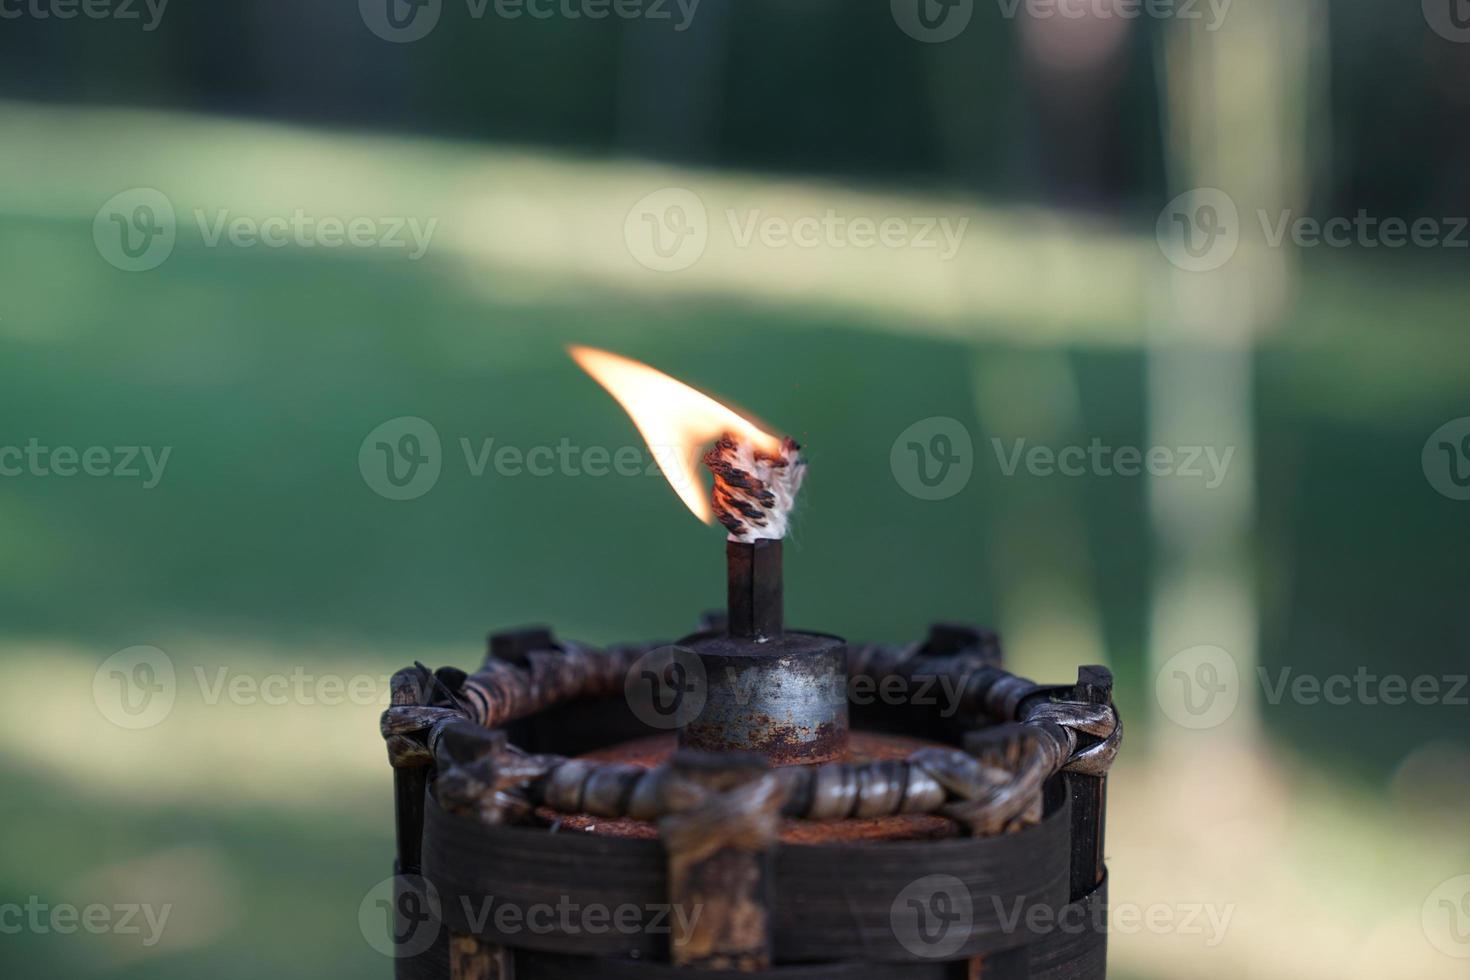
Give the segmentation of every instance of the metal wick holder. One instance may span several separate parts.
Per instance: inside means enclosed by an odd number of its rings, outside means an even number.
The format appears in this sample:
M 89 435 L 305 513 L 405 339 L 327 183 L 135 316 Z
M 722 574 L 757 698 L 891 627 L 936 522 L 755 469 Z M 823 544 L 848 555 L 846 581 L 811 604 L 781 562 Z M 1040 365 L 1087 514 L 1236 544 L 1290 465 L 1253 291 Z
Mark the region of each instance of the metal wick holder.
M 782 594 L 782 541 L 763 539 L 752 542 L 727 541 L 727 565 L 729 576 L 727 629 L 695 633 L 674 645 L 678 652 L 697 658 L 704 672 L 705 702 L 699 714 L 681 729 L 680 746 L 708 751 L 751 752 L 764 756 L 772 765 L 810 764 L 836 760 L 845 754 L 848 735 L 846 644 L 839 636 L 784 630 Z

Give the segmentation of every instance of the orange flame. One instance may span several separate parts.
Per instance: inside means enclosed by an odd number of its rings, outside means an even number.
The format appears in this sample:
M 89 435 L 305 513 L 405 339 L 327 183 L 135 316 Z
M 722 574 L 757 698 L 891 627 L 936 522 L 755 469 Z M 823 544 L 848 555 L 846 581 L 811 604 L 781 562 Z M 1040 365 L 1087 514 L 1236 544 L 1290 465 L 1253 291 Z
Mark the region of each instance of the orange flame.
M 779 454 L 782 441 L 703 393 L 637 361 L 594 348 L 570 344 L 568 351 L 574 360 L 621 404 L 636 426 L 670 484 L 690 511 L 703 522 L 711 523 L 714 511 L 698 475 L 697 463 L 703 448 L 727 433 L 766 453 Z

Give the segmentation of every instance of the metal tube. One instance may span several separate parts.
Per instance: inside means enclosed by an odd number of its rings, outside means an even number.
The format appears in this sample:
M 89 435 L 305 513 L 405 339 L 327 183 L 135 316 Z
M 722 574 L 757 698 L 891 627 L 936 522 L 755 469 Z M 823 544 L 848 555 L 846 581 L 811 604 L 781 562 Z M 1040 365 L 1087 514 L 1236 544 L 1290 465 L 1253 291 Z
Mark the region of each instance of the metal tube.
M 764 640 L 782 635 L 784 626 L 782 567 L 782 541 L 778 539 L 759 539 L 752 542 L 727 541 L 728 590 L 727 594 L 728 632 L 731 637 Z

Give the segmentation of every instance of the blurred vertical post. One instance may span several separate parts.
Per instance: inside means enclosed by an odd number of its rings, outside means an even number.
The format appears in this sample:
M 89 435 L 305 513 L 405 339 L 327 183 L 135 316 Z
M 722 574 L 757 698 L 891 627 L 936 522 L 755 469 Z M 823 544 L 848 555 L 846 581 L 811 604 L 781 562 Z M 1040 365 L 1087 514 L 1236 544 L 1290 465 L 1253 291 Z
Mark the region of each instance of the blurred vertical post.
M 1077 662 L 1106 664 L 1103 620 L 1084 512 L 1090 482 L 1011 473 L 986 489 L 995 514 L 986 551 L 994 568 L 1000 626 L 1023 672 L 1044 676 L 1069 673 Z M 1120 141 L 1115 128 L 1123 110 L 1118 101 L 1128 59 L 1127 38 L 1135 22 L 1078 5 L 1065 16 L 1051 16 L 1019 6 L 1016 24 L 1024 83 L 1027 137 L 1036 143 L 1035 159 L 1029 166 L 1047 197 L 1062 205 L 1109 205 L 1120 164 L 1113 149 Z M 1001 352 L 989 351 L 973 356 L 971 376 L 978 414 L 998 458 L 1003 447 L 1084 445 L 1090 436 L 1071 350 L 1032 343 Z M 1057 287 L 1044 270 L 1034 270 L 1033 290 L 1044 296 Z M 1082 214 L 1069 214 L 1075 235 L 1086 224 Z M 957 106 L 949 115 L 967 121 L 974 115 Z M 974 126 L 972 121 L 956 123 L 962 129 Z M 951 72 L 960 66 L 945 62 Z
M 1248 748 L 1257 731 L 1256 681 L 1258 609 L 1251 543 L 1256 515 L 1253 352 L 1256 337 L 1276 324 L 1290 299 L 1295 279 L 1293 256 L 1283 247 L 1269 247 L 1259 217 L 1299 207 L 1304 199 L 1315 73 L 1322 67 L 1313 45 L 1326 34 L 1326 12 L 1319 0 L 1269 0 L 1231 6 L 1222 23 L 1174 19 L 1164 29 L 1165 137 L 1171 196 L 1203 188 L 1223 191 L 1237 211 L 1211 210 L 1219 235 L 1239 238 L 1233 253 L 1220 252 L 1202 269 L 1190 270 L 1160 259 L 1161 276 L 1150 318 L 1147 361 L 1149 438 L 1152 446 L 1212 446 L 1219 452 L 1234 451 L 1224 480 L 1212 489 L 1195 479 L 1159 478 L 1149 480 L 1149 507 L 1157 547 L 1150 630 L 1151 662 L 1164 715 L 1166 691 L 1198 707 L 1210 703 L 1212 685 L 1227 700 L 1219 710 L 1198 712 L 1198 727 L 1225 735 L 1224 747 Z M 1160 742 L 1194 752 L 1195 741 L 1165 738 Z M 1204 646 L 1219 650 L 1185 654 Z
M 719 159 L 727 76 L 726 67 L 734 0 L 704 0 L 688 9 L 687 22 L 682 8 L 672 4 L 674 20 L 635 18 L 621 23 L 620 61 L 617 83 L 617 117 L 618 143 L 623 152 L 654 158 L 703 163 Z
M 990 509 L 1001 518 L 990 522 L 986 554 L 993 569 L 999 626 L 1023 673 L 1038 676 L 1066 675 L 1079 662 L 1105 664 L 1107 660 L 1083 506 L 1086 484 L 1080 480 L 1033 478 L 1023 470 L 995 481 L 985 489 Z M 1056 446 L 1085 441 L 1077 381 L 1068 351 L 1039 347 L 973 354 L 970 374 L 977 410 L 988 441 L 980 453 L 993 452 L 996 439 L 1004 448 L 1019 444 Z

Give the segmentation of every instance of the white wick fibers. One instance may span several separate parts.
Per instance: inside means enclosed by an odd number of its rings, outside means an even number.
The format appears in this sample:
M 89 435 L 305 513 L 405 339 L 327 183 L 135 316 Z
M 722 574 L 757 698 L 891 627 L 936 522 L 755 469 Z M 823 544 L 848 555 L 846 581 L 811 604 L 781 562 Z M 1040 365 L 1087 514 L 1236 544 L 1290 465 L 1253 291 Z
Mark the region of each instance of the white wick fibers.
M 779 454 L 768 454 L 757 451 L 749 442 L 726 434 L 705 456 L 704 462 L 714 475 L 713 504 L 716 518 L 728 529 L 730 540 L 745 543 L 761 539 L 781 539 L 787 535 L 790 514 L 805 474 L 805 462 L 800 455 L 800 447 L 790 438 L 783 439 Z

